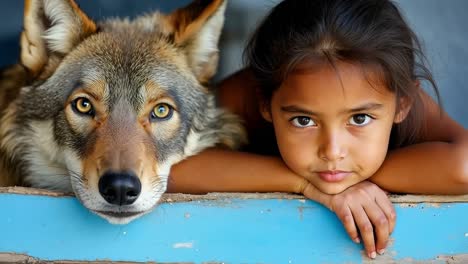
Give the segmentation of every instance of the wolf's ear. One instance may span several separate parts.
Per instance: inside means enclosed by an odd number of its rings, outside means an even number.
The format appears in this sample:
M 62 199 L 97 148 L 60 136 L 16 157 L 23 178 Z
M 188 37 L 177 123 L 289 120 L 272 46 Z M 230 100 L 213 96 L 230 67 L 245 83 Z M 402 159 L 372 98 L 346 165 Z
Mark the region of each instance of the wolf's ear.
M 86 37 L 97 31 L 96 25 L 92 20 L 88 18 L 73 0 L 25 0 L 24 13 L 24 22 L 23 31 L 21 35 L 21 61 L 24 66 L 29 69 L 35 77 L 54 59 L 61 58 L 75 47 L 80 42 Z
M 169 23 L 174 27 L 174 37 L 175 43 L 184 49 L 188 57 L 190 66 L 200 82 L 205 83 L 215 74 L 218 61 L 218 42 L 224 22 L 224 13 L 226 6 L 226 0 L 196 0 L 187 6 L 179 9 L 169 15 Z

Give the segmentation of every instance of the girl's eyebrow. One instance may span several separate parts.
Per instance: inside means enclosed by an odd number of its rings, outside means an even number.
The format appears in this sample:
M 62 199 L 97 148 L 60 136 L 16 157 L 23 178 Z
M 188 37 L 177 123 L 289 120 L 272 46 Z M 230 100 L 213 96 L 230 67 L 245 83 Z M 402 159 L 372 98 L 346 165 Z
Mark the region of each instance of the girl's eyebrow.
M 367 103 L 354 108 L 349 109 L 345 109 L 339 113 L 343 114 L 350 113 L 363 112 L 375 110 L 379 110 L 379 109 L 383 108 L 383 104 L 370 102 L 372 103 Z M 321 114 L 319 112 L 315 112 L 308 110 L 302 108 L 294 105 L 289 105 L 291 106 L 282 106 L 281 109 L 284 112 L 299 114 L 318 116 Z
M 357 107 L 350 109 L 342 111 L 344 113 L 349 113 L 362 112 L 374 110 L 378 110 L 382 108 L 383 108 L 383 104 L 370 102 L 372 103 L 367 103 Z
M 297 106 L 292 105 L 290 106 L 282 106 L 281 109 L 284 112 L 292 113 L 296 113 L 308 115 L 318 115 L 319 113 L 314 112 L 307 110 L 304 109 Z

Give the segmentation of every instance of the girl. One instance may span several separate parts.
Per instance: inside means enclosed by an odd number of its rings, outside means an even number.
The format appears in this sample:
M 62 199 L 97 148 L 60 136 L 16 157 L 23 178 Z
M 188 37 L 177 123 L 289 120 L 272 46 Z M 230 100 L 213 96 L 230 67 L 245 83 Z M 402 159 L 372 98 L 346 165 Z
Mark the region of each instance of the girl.
M 437 194 L 457 194 L 468 193 L 468 134 L 465 129 L 448 117 L 420 87 L 420 80 L 428 81 L 438 95 L 436 84 L 425 66 L 419 43 L 394 4 L 387 0 L 285 0 L 275 7 L 254 34 L 246 50 L 248 69 L 237 74 L 222 83 L 219 92 L 220 103 L 244 119 L 249 135 L 250 143 L 245 152 L 232 152 L 218 149 L 206 151 L 173 167 L 168 191 L 195 193 L 215 191 L 251 191 L 256 192 L 279 191 L 300 193 L 325 205 L 336 213 L 354 241 L 359 242 L 358 229 L 369 257 L 374 258 L 377 252 L 383 253 L 395 220 L 395 212 L 384 192 L 371 182 L 390 192 Z

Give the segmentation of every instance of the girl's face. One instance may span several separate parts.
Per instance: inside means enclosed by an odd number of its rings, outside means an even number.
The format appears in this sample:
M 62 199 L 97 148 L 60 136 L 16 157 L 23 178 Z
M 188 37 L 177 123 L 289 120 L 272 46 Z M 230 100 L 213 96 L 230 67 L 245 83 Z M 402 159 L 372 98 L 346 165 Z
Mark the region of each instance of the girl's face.
M 369 72 L 365 73 L 361 67 L 339 61 L 334 69 L 332 66 L 324 66 L 315 71 L 310 70 L 296 71 L 290 74 L 278 90 L 274 92 L 269 108 L 262 108 L 262 116 L 273 123 L 279 149 L 284 161 L 291 170 L 307 179 L 324 193 L 333 194 L 339 193 L 351 186 L 372 176 L 382 164 L 386 156 L 390 134 L 393 123 L 402 121 L 406 115 L 408 109 L 396 113 L 396 96 L 385 87 Z

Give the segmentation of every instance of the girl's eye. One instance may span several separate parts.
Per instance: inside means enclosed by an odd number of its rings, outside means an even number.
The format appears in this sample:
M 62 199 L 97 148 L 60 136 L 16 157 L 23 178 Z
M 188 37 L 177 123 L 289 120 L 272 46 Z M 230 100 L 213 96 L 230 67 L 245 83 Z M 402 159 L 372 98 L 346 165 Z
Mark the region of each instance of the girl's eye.
M 80 97 L 80 98 L 75 99 L 72 104 L 73 107 L 78 113 L 86 115 L 92 115 L 94 114 L 94 110 L 90 100 L 84 97 Z
M 356 126 L 364 126 L 370 123 L 371 122 L 373 118 L 370 116 L 366 114 L 356 114 L 351 117 L 349 121 L 350 124 Z
M 296 127 L 302 128 L 311 126 L 315 126 L 316 125 L 314 121 L 309 117 L 303 116 L 298 116 L 300 117 L 295 117 L 291 119 L 292 124 Z
M 151 114 L 150 118 L 152 121 L 161 120 L 167 119 L 171 117 L 173 112 L 173 108 L 167 104 L 163 103 L 156 105 L 151 112 Z

